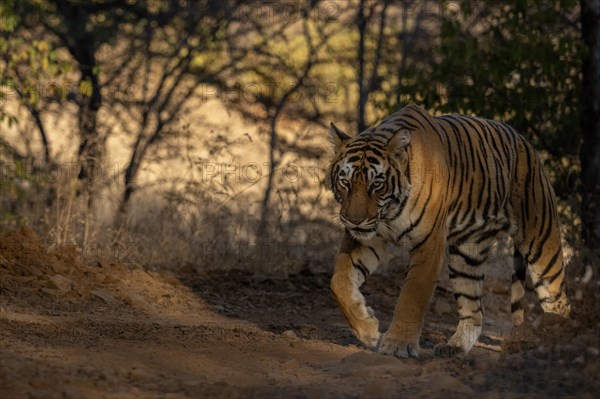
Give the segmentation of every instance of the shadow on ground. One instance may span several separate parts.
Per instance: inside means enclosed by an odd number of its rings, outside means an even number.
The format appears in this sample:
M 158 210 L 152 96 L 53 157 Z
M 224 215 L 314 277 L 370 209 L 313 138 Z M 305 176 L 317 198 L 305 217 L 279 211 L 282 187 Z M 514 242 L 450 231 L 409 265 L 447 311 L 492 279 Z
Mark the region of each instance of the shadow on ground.
M 507 282 L 494 279 L 486 280 L 486 303 L 488 327 L 485 336 L 466 359 L 436 359 L 431 356 L 431 347 L 449 336 L 457 319 L 451 294 L 441 284 L 431 305 L 423 333 L 421 359 L 400 360 L 370 352 L 358 346 L 329 292 L 329 274 L 304 271 L 284 278 L 235 270 L 205 273 L 185 269 L 176 274 L 166 271 L 151 271 L 139 266 L 101 262 L 91 265 L 80 262 L 73 247 L 48 249 L 32 229 L 22 229 L 0 237 L 0 398 L 212 398 L 282 397 L 379 398 L 405 396 L 416 397 L 535 397 L 592 396 L 600 390 L 598 348 L 599 322 L 597 292 L 586 292 L 572 322 L 561 326 L 544 325 L 532 326 L 528 338 L 501 352 L 500 337 L 505 331 L 501 320 L 508 320 Z M 363 291 L 385 326 L 390 322 L 403 270 L 390 270 L 372 277 Z

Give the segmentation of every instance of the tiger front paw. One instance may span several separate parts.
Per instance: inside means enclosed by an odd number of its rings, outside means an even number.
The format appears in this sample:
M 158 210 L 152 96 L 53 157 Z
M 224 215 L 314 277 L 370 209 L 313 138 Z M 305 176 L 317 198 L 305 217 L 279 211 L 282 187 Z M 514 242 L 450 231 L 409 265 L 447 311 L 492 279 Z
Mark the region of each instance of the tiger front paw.
M 387 332 L 381 339 L 378 346 L 378 352 L 383 354 L 390 355 L 394 356 L 398 358 L 419 358 L 418 354 L 419 348 L 418 342 L 406 342 L 389 335 Z
M 377 318 L 373 316 L 364 319 L 356 321 L 353 326 L 353 331 L 358 340 L 367 347 L 371 349 L 376 349 L 381 336 L 378 329 L 379 325 L 379 322 Z
M 463 348 L 447 343 L 442 343 L 435 346 L 433 350 L 434 356 L 444 358 L 461 357 L 465 357 L 466 353 Z

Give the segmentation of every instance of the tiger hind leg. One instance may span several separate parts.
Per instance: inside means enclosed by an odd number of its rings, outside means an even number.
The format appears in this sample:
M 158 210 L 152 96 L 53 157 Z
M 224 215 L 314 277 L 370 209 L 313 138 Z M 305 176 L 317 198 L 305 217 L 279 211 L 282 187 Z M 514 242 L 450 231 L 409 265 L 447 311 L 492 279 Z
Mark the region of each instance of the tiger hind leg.
M 539 247 L 539 250 L 531 252 L 528 257 L 528 270 L 535 290 L 542 308 L 544 312 L 556 314 L 565 318 L 569 318 L 570 314 L 570 302 L 566 294 L 565 285 L 565 271 L 562 254 L 562 248 L 560 244 L 560 239 L 554 240 L 555 245 L 543 245 Z
M 526 165 L 525 169 L 528 170 L 528 176 L 533 173 L 537 173 L 540 179 L 540 185 L 526 185 L 525 192 L 515 192 L 511 208 L 514 213 L 511 219 L 524 222 L 517 225 L 513 237 L 515 247 L 523 257 L 534 288 L 544 312 L 555 314 L 569 319 L 570 311 L 570 302 L 566 294 L 565 285 L 566 271 L 563 259 L 561 237 L 556 208 L 556 202 L 551 184 L 543 172 L 543 167 L 539 161 L 531 165 Z
M 459 247 L 450 246 L 448 262 L 450 277 L 458 307 L 458 311 L 460 318 L 456 331 L 447 343 L 437 345 L 434 349 L 434 355 L 441 357 L 450 357 L 466 355 L 478 340 L 482 332 L 483 314 L 481 302 L 482 287 L 484 277 L 481 265 L 486 261 L 487 253 L 485 249 L 481 249 L 477 246 L 464 245 Z

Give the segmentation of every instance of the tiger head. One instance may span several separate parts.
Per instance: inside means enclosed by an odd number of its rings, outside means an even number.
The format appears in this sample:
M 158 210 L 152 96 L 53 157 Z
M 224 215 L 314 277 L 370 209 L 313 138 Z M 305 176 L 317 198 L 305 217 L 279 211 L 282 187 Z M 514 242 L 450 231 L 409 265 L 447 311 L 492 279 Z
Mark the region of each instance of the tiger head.
M 411 139 L 411 133 L 407 128 L 392 132 L 378 132 L 377 128 L 368 129 L 355 137 L 351 137 L 339 129 L 332 122 L 330 132 L 335 154 L 327 174 L 326 183 L 341 206 L 339 219 L 352 236 L 356 239 L 367 240 L 378 235 L 393 239 L 392 221 L 398 218 L 403 208 L 410 189 L 408 154 L 408 149 Z

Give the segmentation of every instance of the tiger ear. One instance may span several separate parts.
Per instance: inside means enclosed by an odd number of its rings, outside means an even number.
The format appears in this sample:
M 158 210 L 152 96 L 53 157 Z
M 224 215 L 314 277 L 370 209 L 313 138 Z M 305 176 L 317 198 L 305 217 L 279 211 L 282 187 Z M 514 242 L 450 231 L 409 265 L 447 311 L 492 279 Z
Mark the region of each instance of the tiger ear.
M 330 140 L 334 147 L 334 151 L 337 153 L 340 149 L 351 137 L 331 123 L 329 131 L 330 136 Z
M 410 144 L 411 138 L 411 134 L 410 130 L 406 129 L 401 129 L 395 133 L 393 137 L 388 141 L 387 148 L 388 152 L 394 154 L 398 154 L 405 148 Z

